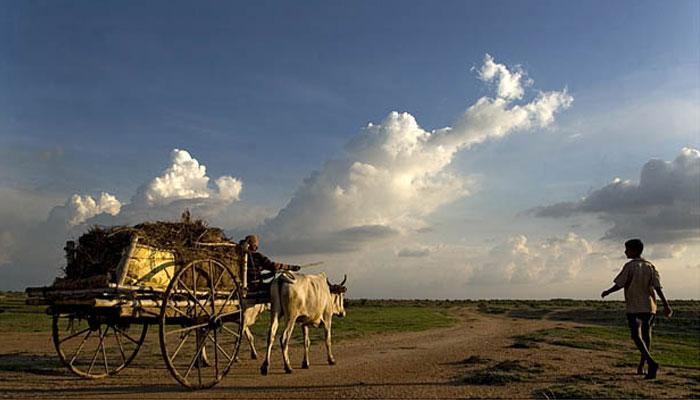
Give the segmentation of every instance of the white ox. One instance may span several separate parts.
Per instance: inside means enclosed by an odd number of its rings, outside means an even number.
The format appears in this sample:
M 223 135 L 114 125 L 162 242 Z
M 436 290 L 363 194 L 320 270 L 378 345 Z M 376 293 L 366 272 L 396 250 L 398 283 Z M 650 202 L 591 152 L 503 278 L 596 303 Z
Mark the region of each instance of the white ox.
M 250 348 L 251 359 L 257 359 L 257 352 L 254 344 L 255 340 L 250 328 L 256 321 L 259 316 L 265 311 L 270 309 L 270 303 L 259 303 L 245 309 L 243 315 L 243 333 L 247 340 L 249 344 Z
M 254 343 L 254 336 L 249 328 L 254 325 L 258 317 L 264 312 L 270 309 L 270 303 L 259 303 L 245 309 L 243 313 L 243 333 L 249 344 L 251 353 L 251 359 L 257 359 L 257 352 Z M 211 365 L 205 348 L 202 348 L 202 353 L 201 357 L 204 364 L 208 366 Z M 239 362 L 238 352 L 235 356 L 235 361 Z
M 264 361 L 261 367 L 261 374 L 267 375 L 270 362 L 270 356 L 281 316 L 285 316 L 286 324 L 280 340 L 285 372 L 290 374 L 292 370 L 289 362 L 288 347 L 294 327 L 297 322 L 301 324 L 304 338 L 304 357 L 301 368 L 309 368 L 309 350 L 310 342 L 308 329 L 310 325 L 317 327 L 322 323 L 324 328 L 328 363 L 334 366 L 335 362 L 331 349 L 331 328 L 333 315 L 345 317 L 344 303 L 345 284 L 347 277 L 338 285 L 334 285 L 329 282 L 325 273 L 317 275 L 306 275 L 297 273 L 285 272 L 272 282 L 271 291 L 271 318 L 267 340 L 267 349 Z

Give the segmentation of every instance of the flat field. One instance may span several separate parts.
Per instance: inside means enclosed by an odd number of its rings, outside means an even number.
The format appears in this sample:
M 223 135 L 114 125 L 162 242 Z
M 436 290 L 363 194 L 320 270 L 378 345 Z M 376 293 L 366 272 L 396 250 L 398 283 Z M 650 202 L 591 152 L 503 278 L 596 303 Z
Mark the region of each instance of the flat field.
M 300 369 L 301 357 L 300 329 L 296 329 L 290 354 L 294 368 L 293 374 L 284 374 L 278 344 L 273 348 L 271 372 L 267 377 L 259 374 L 260 360 L 250 360 L 245 340 L 241 347 L 241 359 L 218 385 L 211 389 L 194 392 L 184 390 L 169 374 L 160 355 L 157 329 L 151 329 L 141 350 L 132 364 L 115 376 L 97 380 L 84 380 L 70 374 L 58 361 L 50 336 L 50 319 L 44 312 L 44 307 L 25 306 L 23 293 L 0 293 L 0 398 L 70 398 L 93 399 L 122 398 L 529 398 L 700 398 L 700 301 L 672 301 L 676 313 L 672 319 L 659 319 L 655 328 L 652 349 L 662 366 L 657 380 L 647 381 L 634 374 L 639 357 L 628 336 L 622 302 L 557 300 L 543 301 L 428 301 L 348 300 L 346 306 L 348 317 L 334 320 L 333 331 L 336 366 L 326 365 L 321 329 L 312 329 L 311 369 Z M 264 355 L 266 322 L 266 316 L 254 327 L 259 354 Z

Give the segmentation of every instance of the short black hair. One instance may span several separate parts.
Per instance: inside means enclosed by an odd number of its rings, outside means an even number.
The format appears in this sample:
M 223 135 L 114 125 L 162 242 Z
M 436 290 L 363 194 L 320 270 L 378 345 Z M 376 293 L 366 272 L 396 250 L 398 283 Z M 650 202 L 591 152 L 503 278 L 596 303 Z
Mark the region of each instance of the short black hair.
M 633 251 L 637 254 L 641 255 L 643 251 L 644 247 L 643 242 L 639 239 L 631 239 L 625 242 L 625 247 L 628 249 Z

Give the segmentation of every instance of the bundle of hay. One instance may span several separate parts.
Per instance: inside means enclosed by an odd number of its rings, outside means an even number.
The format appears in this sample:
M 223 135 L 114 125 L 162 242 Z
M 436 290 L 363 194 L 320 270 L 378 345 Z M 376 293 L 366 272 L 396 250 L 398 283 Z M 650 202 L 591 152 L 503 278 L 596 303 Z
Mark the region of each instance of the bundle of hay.
M 146 222 L 133 226 L 115 226 L 109 227 L 95 226 L 80 237 L 76 243 L 68 242 L 66 248 L 67 265 L 64 269 L 65 277 L 56 279 L 53 286 L 65 289 L 80 288 L 80 286 L 95 287 L 104 286 L 110 282 L 115 282 L 117 268 L 126 250 L 134 238 L 138 235 L 138 243 L 147 246 L 172 252 L 178 265 L 183 265 L 193 259 L 214 258 L 229 263 L 234 262 L 238 256 L 234 248 L 221 246 L 207 246 L 202 244 L 225 243 L 233 243 L 220 228 L 210 227 L 202 220 L 190 220 L 187 211 L 180 222 Z

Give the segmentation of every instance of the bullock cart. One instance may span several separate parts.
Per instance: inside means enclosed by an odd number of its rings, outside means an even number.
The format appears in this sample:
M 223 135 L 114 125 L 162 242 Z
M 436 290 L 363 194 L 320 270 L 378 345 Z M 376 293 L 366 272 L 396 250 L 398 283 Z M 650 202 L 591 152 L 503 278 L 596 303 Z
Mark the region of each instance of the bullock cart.
M 66 278 L 58 278 L 53 286 L 27 288 L 27 303 L 48 305 L 46 312 L 52 316 L 52 336 L 54 345 L 61 362 L 73 373 L 83 378 L 96 379 L 117 374 L 133 361 L 145 341 L 150 326 L 157 326 L 162 357 L 169 372 L 183 386 L 193 389 L 213 387 L 232 369 L 241 343 L 244 309 L 253 304 L 270 300 L 249 290 L 246 280 L 246 252 L 229 240 L 212 241 L 182 240 L 173 247 L 154 247 L 142 229 L 127 228 L 125 235 L 112 228 L 98 233 L 104 240 L 81 240 L 77 247 L 72 241 L 66 245 Z M 76 279 L 74 270 L 82 264 L 80 276 L 93 275 Z M 121 252 L 113 254 L 121 246 Z

